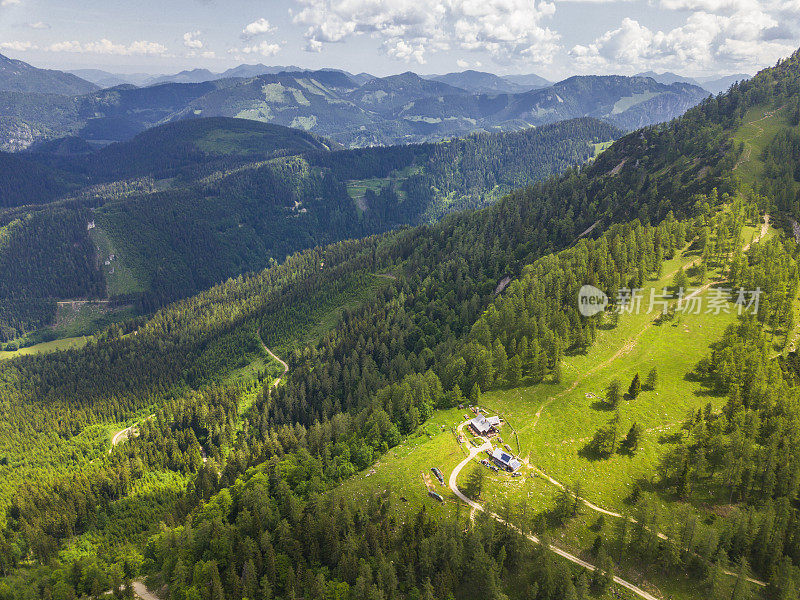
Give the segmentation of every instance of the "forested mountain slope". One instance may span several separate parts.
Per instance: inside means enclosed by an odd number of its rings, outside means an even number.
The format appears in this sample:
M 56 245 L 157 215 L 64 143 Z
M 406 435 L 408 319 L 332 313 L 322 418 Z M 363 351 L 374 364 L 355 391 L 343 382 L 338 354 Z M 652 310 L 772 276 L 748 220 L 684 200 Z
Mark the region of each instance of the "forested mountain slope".
M 550 83 L 543 79 L 536 85 L 524 85 L 514 82 L 507 78 L 498 76 L 491 73 L 469 70 L 459 72 L 449 73 L 442 75 L 438 75 L 430 78 L 455 87 L 473 92 L 486 94 L 497 93 L 521 93 L 535 88 L 546 87 Z
M 82 350 L 14 359 L 0 365 L 1 398 L 9 424 L 0 440 L 0 479 L 8 511 L 2 542 L 3 570 L 15 573 L 7 589 L 91 593 L 119 584 L 144 570 L 176 595 L 238 599 L 257 590 L 268 597 L 333 593 L 401 597 L 432 596 L 433 585 L 454 597 L 563 597 L 588 588 L 587 575 L 566 569 L 549 554 L 537 556 L 511 531 L 480 524 L 466 536 L 463 553 L 445 553 L 467 522 L 452 528 L 421 514 L 418 528 L 404 529 L 384 504 L 357 506 L 325 493 L 413 432 L 437 408 L 459 404 L 463 394 L 508 385 L 518 364 L 527 382 L 557 381 L 563 356 L 590 346 L 599 323 L 582 319 L 569 299 L 587 275 L 613 298 L 620 287 L 641 285 L 669 257 L 716 223 L 737 190 L 731 174 L 741 154 L 729 137 L 747 107 L 763 94 L 790 93 L 799 76 L 795 58 L 725 96 L 708 100 L 670 125 L 642 130 L 622 138 L 590 164 L 513 193 L 486 210 L 450 215 L 440 223 L 307 251 L 258 274 L 234 279 L 144 318 L 111 328 Z M 259 339 L 283 352 L 291 367 L 285 381 L 275 389 L 267 380 L 246 401 L 247 386 L 226 384 L 225 376 L 260 350 Z M 492 317 L 497 283 L 506 276 L 521 280 L 511 291 L 514 297 L 528 286 L 544 286 L 517 308 Z M 295 337 L 316 328 L 326 299 L 347 297 L 368 286 L 371 296 L 344 310 L 326 332 Z M 101 424 L 151 415 L 140 423 L 141 436 L 109 453 Z M 89 546 L 76 562 L 57 551 L 79 539 Z M 15 571 L 29 559 L 51 565 L 39 571 Z M 161 534 L 152 525 L 160 520 L 180 525 Z M 324 553 L 314 531 L 326 532 Z M 502 350 L 493 341 L 514 334 Z M 132 541 L 121 545 L 114 531 Z
M 239 119 L 214 118 L 178 122 L 150 130 L 127 142 L 111 145 L 94 153 L 66 154 L 47 146 L 40 152 L 0 155 L 10 168 L 1 170 L 0 186 L 12 208 L 0 213 L 0 225 L 7 243 L 0 246 L 0 273 L 2 341 L 13 339 L 53 321 L 56 299 L 107 298 L 147 311 L 245 272 L 256 271 L 305 248 L 435 220 L 453 210 L 485 206 L 510 190 L 583 162 L 594 155 L 595 143 L 616 138 L 622 132 L 609 125 L 588 118 L 515 133 L 482 135 L 439 144 L 335 151 L 336 145 L 302 131 Z M 49 201 L 69 191 L 72 197 L 50 205 L 18 207 L 14 205 Z
M 0 55 L 0 90 L 5 91 L 28 92 L 43 94 L 52 94 L 69 96 L 89 93 L 97 90 L 98 86 L 80 78 L 75 75 L 56 70 L 44 69 L 38 69 L 22 61 L 13 59 Z
M 512 193 L 487 209 L 450 215 L 440 222 L 302 252 L 255 275 L 240 277 L 106 332 L 81 350 L 15 359 L 0 364 L 0 399 L 8 425 L 0 430 L 0 492 L 8 510 L 0 539 L 1 593 L 11 598 L 68 598 L 127 587 L 141 573 L 163 597 L 216 599 L 271 598 L 611 598 L 623 593 L 612 582 L 618 566 L 656 598 L 794 598 L 800 581 L 796 359 L 789 349 L 798 285 L 797 246 L 792 237 L 742 239 L 764 214 L 794 210 L 757 186 L 764 181 L 787 182 L 784 150 L 746 155 L 741 131 L 800 95 L 800 52 L 667 124 L 623 136 L 591 163 Z M 514 529 L 431 498 L 417 505 L 411 491 L 372 487 L 366 472 L 356 476 L 366 495 L 347 496 L 340 486 L 377 461 L 408 458 L 409 446 L 419 446 L 444 433 L 425 429 L 428 418 L 464 402 L 482 403 L 483 392 L 509 392 L 514 407 L 531 410 L 517 437 L 525 440 L 547 406 L 526 406 L 537 393 L 550 402 L 556 388 L 568 406 L 592 401 L 610 420 L 584 443 L 589 459 L 570 452 L 580 419 L 563 414 L 560 458 L 587 461 L 633 460 L 641 432 L 620 440 L 619 423 L 646 398 L 637 372 L 626 394 L 568 398 L 563 364 L 591 350 L 594 340 L 639 322 L 643 330 L 620 335 L 609 359 L 627 356 L 643 333 L 659 327 L 673 356 L 687 326 L 673 303 L 661 317 L 581 316 L 574 298 L 585 282 L 597 286 L 619 307 L 620 290 L 658 285 L 761 288 L 765 307 L 755 315 L 736 315 L 735 293 L 720 292 L 734 325 L 717 341 L 697 336 L 712 345 L 708 358 L 689 371 L 673 373 L 677 359 L 661 364 L 674 382 L 701 381 L 685 424 L 655 424 L 647 471 L 631 477 L 629 497 L 613 510 L 575 518 L 591 489 L 549 489 L 550 507 L 529 492 L 518 508 L 510 506 L 515 486 L 547 484 L 486 475 L 486 492 L 498 495 L 495 515 Z M 277 387 L 266 374 L 247 383 L 228 379 L 246 361 L 263 356 L 261 342 L 282 352 L 290 369 Z M 572 566 L 517 533 L 532 530 L 558 547 L 565 542 L 597 571 Z M 138 421 L 139 436 L 108 451 L 108 423 Z M 482 500 L 484 467 L 477 465 L 466 491 Z M 651 415 L 659 416 L 657 376 L 647 391 Z M 796 131 L 788 118 L 767 139 Z M 425 456 L 424 473 L 445 456 Z M 506 276 L 513 281 L 501 295 L 495 291 Z M 358 289 L 369 293 L 352 303 Z

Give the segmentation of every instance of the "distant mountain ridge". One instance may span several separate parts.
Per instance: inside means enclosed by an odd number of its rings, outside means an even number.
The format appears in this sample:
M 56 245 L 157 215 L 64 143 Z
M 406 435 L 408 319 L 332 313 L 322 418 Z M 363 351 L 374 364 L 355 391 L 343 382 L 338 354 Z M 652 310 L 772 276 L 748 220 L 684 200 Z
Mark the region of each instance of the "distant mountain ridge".
M 142 87 L 157 85 L 165 83 L 199 83 L 229 78 L 249 78 L 267 74 L 276 74 L 282 72 L 298 72 L 307 70 L 295 65 L 277 66 L 271 66 L 260 64 L 242 64 L 218 73 L 213 72 L 208 69 L 200 68 L 181 71 L 173 74 L 158 74 L 134 73 L 130 74 L 114 73 L 98 69 L 79 69 L 66 71 L 95 84 L 102 88 L 113 87 L 124 84 L 131 84 Z M 373 78 L 370 74 L 369 79 Z
M 644 77 L 604 76 L 574 76 L 548 87 L 519 94 L 465 96 L 454 100 L 445 108 L 438 99 L 426 98 L 403 108 L 403 118 L 426 122 L 460 119 L 468 122 L 474 120 L 488 127 L 501 127 L 510 128 L 544 124 L 581 116 L 601 118 L 621 127 L 630 129 L 667 120 L 684 112 L 707 96 L 707 92 L 696 86 L 681 84 L 664 85 Z
M 254 77 L 227 77 L 204 81 L 211 71 L 197 70 L 177 74 L 178 82 L 164 82 L 141 88 L 128 84 L 71 96 L 51 96 L 0 91 L 0 150 L 17 151 L 44 140 L 74 135 L 98 146 L 125 140 L 148 128 L 173 121 L 201 117 L 238 117 L 302 129 L 349 147 L 431 142 L 476 132 L 512 131 L 574 118 L 595 117 L 628 129 L 674 119 L 709 94 L 703 88 L 685 83 L 665 85 L 644 77 L 602 76 L 575 76 L 547 87 L 518 92 L 501 92 L 518 84 L 496 76 L 475 71 L 429 79 L 412 72 L 384 77 L 373 77 L 368 74 L 353 75 L 340 70 L 326 69 L 314 71 L 304 70 L 262 74 Z M 267 67 L 243 65 L 232 70 L 231 74 L 244 74 Z
M 526 84 L 516 83 L 507 77 L 503 77 L 490 73 L 471 70 L 434 76 L 430 78 L 471 92 L 484 94 L 499 93 L 523 93 L 532 89 L 549 86 L 551 83 L 541 78 L 540 84 Z
M 668 85 L 675 83 L 684 83 L 698 86 L 708 91 L 713 94 L 718 94 L 727 91 L 734 83 L 749 79 L 753 76 L 746 74 L 735 74 L 723 76 L 713 76 L 694 78 L 682 76 L 671 72 L 657 73 L 653 71 L 647 71 L 636 75 L 643 77 L 649 77 L 660 83 Z
M 13 59 L 0 55 L 0 91 L 68 95 L 79 95 L 88 93 L 98 90 L 98 86 L 75 75 L 56 70 L 36 68 L 22 61 Z

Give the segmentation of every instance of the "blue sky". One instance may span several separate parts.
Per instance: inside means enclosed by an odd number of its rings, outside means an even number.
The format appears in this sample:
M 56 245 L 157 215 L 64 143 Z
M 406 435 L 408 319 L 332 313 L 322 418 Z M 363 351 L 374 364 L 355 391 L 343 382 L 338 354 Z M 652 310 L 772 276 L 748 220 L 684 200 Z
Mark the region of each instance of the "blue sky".
M 201 66 L 217 72 L 243 62 L 308 67 L 332 67 L 381 75 L 411 70 L 423 73 L 439 73 L 472 68 L 500 73 L 536 73 L 553 80 L 577 73 L 633 73 L 645 70 L 670 70 L 689 75 L 704 75 L 753 72 L 792 52 L 800 43 L 800 0 L 549 0 L 171 0 L 80 0 L 0 0 L 0 52 L 36 65 L 57 68 L 99 68 L 112 71 L 164 73 Z

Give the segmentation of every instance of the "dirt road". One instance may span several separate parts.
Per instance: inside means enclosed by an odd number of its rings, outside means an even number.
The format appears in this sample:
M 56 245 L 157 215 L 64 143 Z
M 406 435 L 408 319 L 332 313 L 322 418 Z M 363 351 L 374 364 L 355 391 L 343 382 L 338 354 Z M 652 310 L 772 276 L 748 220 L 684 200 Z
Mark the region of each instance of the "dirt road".
M 133 582 L 134 594 L 142 600 L 162 600 L 150 591 L 148 589 L 143 582 L 137 580 Z
M 109 455 L 115 446 L 124 441 L 137 434 L 137 426 L 143 421 L 140 421 L 128 427 L 118 431 L 113 436 L 111 442 L 111 447 L 109 450 Z M 154 418 L 156 414 L 152 414 L 142 420 L 148 420 Z
M 262 347 L 271 357 L 282 365 L 284 370 L 282 375 L 276 379 L 273 383 L 273 387 L 277 387 L 288 372 L 289 368 L 288 364 L 284 361 L 278 356 L 270 349 L 266 345 L 261 337 L 260 330 L 257 334 Z
M 491 442 L 487 441 L 479 447 L 472 447 L 467 457 L 458 464 L 450 474 L 449 485 L 452 492 L 461 500 L 474 509 L 484 512 L 497 521 L 524 535 L 531 541 L 537 544 L 543 543 L 539 538 L 531 534 L 525 534 L 515 525 L 506 521 L 498 515 L 485 509 L 481 504 L 469 498 L 458 488 L 457 479 L 462 469 L 474 459 L 480 453 L 492 447 Z M 596 566 L 562 549 L 551 544 L 547 547 L 553 552 L 571 562 L 592 571 L 596 570 Z M 634 584 L 616 576 L 613 582 L 629 590 L 645 600 L 660 600 L 659 598 L 643 590 Z

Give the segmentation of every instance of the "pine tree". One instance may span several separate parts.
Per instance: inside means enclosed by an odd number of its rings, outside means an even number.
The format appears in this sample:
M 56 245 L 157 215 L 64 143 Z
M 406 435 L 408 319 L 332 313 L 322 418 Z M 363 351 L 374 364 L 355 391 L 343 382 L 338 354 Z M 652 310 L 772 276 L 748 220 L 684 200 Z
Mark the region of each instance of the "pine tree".
M 552 381 L 557 384 L 561 382 L 562 378 L 562 364 L 559 359 L 555 364 L 552 371 Z
M 752 596 L 748 579 L 750 575 L 749 565 L 745 557 L 740 557 L 739 567 L 737 571 L 737 576 L 731 596 L 731 600 L 749 600 Z
M 517 385 L 522 378 L 522 364 L 519 355 L 514 355 L 508 362 L 506 374 L 506 379 L 509 385 L 513 387 Z
M 480 403 L 482 393 L 479 385 L 476 381 L 472 388 L 469 396 L 469 400 L 472 405 L 476 405 Z
M 612 380 L 606 389 L 606 403 L 613 408 L 616 408 L 619 403 L 620 399 L 620 383 L 619 379 L 614 378 L 616 379 Z
M 481 496 L 484 482 L 484 468 L 478 465 L 476 465 L 470 474 L 464 489 L 465 495 L 474 500 L 478 500 Z
M 593 575 L 593 587 L 598 595 L 603 595 L 609 588 L 613 582 L 614 572 L 613 563 L 607 553 L 604 545 L 601 544 L 598 552 L 596 569 Z
M 643 431 L 642 427 L 638 423 L 634 423 L 629 430 L 622 444 L 626 451 L 632 454 L 634 454 L 638 449 L 639 444 Z
M 722 562 L 718 558 L 710 567 L 705 582 L 708 587 L 709 595 L 709 600 L 727 600 L 727 580 L 728 576 L 725 572 Z
M 795 583 L 795 579 L 793 573 L 796 569 L 792 564 L 792 560 L 788 556 L 784 556 L 779 563 L 771 580 L 769 587 L 770 597 L 779 600 L 796 600 L 800 599 L 800 594 Z
M 689 281 L 687 276 L 683 268 L 680 268 L 676 274 L 673 280 L 673 287 L 678 291 L 686 291 L 689 285 Z
M 579 573 L 575 586 L 577 594 L 578 600 L 585 600 L 589 598 L 589 583 L 587 575 L 585 569 Z

